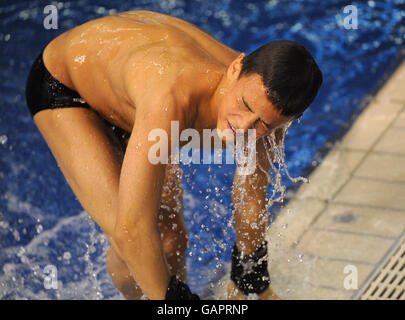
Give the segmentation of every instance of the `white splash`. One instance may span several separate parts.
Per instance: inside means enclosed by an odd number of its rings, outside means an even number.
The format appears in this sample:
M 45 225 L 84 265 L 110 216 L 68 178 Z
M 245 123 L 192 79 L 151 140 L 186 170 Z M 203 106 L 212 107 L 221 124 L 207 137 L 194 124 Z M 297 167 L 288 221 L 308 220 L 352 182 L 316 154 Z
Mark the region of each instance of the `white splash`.
M 86 59 L 86 55 L 78 55 L 80 56 L 76 56 L 74 60 L 76 63 L 82 64 L 84 63 Z

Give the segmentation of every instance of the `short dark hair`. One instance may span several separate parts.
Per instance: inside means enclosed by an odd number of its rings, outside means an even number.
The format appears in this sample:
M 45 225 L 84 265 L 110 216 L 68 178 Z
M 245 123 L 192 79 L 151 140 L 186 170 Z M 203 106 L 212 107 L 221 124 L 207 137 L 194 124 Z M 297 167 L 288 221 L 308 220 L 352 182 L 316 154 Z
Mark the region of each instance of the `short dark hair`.
M 322 73 L 314 59 L 307 49 L 302 45 L 296 42 L 287 40 L 278 40 L 267 43 L 243 58 L 242 62 L 243 64 L 239 77 L 246 75 L 257 73 L 262 77 L 263 84 L 267 89 L 267 95 L 276 108 L 280 110 L 282 115 L 287 117 L 294 116 L 297 118 L 308 108 L 315 98 L 322 82 Z

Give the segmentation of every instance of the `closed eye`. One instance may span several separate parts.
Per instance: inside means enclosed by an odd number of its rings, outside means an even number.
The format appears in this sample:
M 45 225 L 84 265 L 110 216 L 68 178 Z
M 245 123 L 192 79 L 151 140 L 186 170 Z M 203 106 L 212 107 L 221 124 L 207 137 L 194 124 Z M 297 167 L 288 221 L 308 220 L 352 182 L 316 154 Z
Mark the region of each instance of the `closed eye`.
M 273 127 L 269 124 L 265 122 L 261 119 L 259 120 L 265 125 L 268 130 L 271 130 L 272 128 Z M 253 113 L 252 109 L 249 106 L 246 102 L 242 96 L 242 100 L 244 104 L 249 111 Z
M 269 124 L 268 124 L 262 120 L 261 120 L 264 125 L 266 126 L 268 130 L 271 130 L 273 127 Z
M 244 104 L 249 111 L 253 113 L 253 112 L 249 106 L 243 98 L 242 96 L 242 100 Z

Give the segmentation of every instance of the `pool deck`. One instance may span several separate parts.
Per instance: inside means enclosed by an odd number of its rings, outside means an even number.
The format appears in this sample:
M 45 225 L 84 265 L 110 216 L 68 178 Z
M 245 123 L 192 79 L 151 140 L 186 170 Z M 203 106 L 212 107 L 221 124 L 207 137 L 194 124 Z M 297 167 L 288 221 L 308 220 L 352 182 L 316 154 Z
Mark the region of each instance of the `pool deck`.
M 273 289 L 282 299 L 352 299 L 400 236 L 405 232 L 405 62 L 403 62 L 360 114 L 347 133 L 336 143 L 320 165 L 309 175 L 310 183 L 304 184 L 294 193 L 289 195 L 290 199 L 270 227 L 268 235 L 270 260 L 269 265 Z M 350 277 L 355 276 L 352 270 L 357 270 L 357 283 L 351 282 L 353 288 L 344 288 Z M 350 271 L 344 272 L 346 266 L 352 266 Z

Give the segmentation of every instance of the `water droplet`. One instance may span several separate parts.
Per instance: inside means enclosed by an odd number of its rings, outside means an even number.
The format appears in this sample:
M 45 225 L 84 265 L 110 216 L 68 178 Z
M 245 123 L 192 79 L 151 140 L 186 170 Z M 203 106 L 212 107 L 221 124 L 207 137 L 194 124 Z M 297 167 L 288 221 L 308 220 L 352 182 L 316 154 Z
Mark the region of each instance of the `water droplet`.
M 4 145 L 7 141 L 8 139 L 6 135 L 1 135 L 0 138 L 0 144 Z
M 20 241 L 20 235 L 18 231 L 16 230 L 15 229 L 12 233 L 14 238 L 16 241 Z
M 86 56 L 84 55 L 79 55 L 81 56 L 76 56 L 74 60 L 76 63 L 83 64 L 85 62 L 86 58 Z
M 248 296 L 248 300 L 258 300 L 258 295 L 254 293 L 249 293 Z
M 40 224 L 36 226 L 36 230 L 38 234 L 42 232 L 43 230 L 43 226 Z
M 20 247 L 19 251 L 17 252 L 17 256 L 20 258 L 24 255 L 26 251 L 24 247 Z
M 71 254 L 68 250 L 67 252 L 64 252 L 63 257 L 64 260 L 70 260 L 71 258 Z

